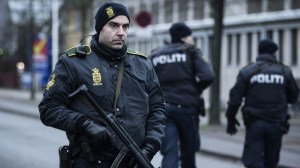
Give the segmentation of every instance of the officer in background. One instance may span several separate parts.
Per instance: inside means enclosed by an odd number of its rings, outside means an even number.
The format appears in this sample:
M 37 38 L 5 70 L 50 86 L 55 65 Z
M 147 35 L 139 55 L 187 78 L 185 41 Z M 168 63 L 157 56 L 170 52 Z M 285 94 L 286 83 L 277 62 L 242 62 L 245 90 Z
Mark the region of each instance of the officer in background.
M 204 89 L 206 89 L 212 82 L 214 78 L 214 73 L 211 65 L 204 61 L 201 51 L 194 44 L 191 29 L 182 22 L 173 24 L 169 30 L 171 37 L 171 44 L 167 44 L 153 51 L 150 57 L 159 79 L 165 100 L 167 104 L 166 108 L 167 118 L 165 133 L 166 134 L 161 147 L 161 152 L 163 156 L 162 164 L 162 168 L 179 168 L 179 159 L 181 162 L 181 168 L 195 168 L 195 155 L 197 143 L 198 126 L 197 123 L 199 103 L 199 97 Z M 178 142 L 180 142 L 179 148 L 178 146 Z
M 157 76 L 151 63 L 146 56 L 128 50 L 125 41 L 127 37 L 130 21 L 126 6 L 116 3 L 105 3 L 99 8 L 95 18 L 95 29 L 97 33 L 93 35 L 89 46 L 80 46 L 67 50 L 65 54 L 60 57 L 44 91 L 43 98 L 39 105 L 40 115 L 41 121 L 46 125 L 65 131 L 69 140 L 72 153 L 73 167 L 78 168 L 88 167 L 91 168 L 109 168 L 119 151 L 113 143 L 108 130 L 97 112 L 93 109 L 82 99 L 79 96 L 71 99 L 67 96 L 83 84 L 86 85 L 90 94 L 105 111 L 114 115 L 118 121 L 124 128 L 137 144 L 145 155 L 150 161 L 159 150 L 164 133 L 165 121 L 166 117 L 165 112 L 165 105 Z M 121 167 L 132 167 L 137 164 L 131 157 L 127 157 L 127 159 L 122 163 Z M 118 79 L 122 82 L 119 97 L 115 96 Z M 123 80 L 117 77 L 122 66 L 123 68 Z
M 265 39 L 259 42 L 259 54 L 255 62 L 241 69 L 237 77 L 237 81 L 230 91 L 228 106 L 226 113 L 227 121 L 227 133 L 233 135 L 237 132 L 236 125 L 240 125 L 236 118 L 239 106 L 244 102 L 242 109 L 244 123 L 246 127 L 246 135 L 242 160 L 245 166 L 251 168 L 275 168 L 279 161 L 281 147 L 283 134 L 287 133 L 289 126 L 288 122 L 289 116 L 287 112 L 289 103 L 294 103 L 297 101 L 299 90 L 290 68 L 277 61 L 275 54 L 279 47 L 271 40 Z

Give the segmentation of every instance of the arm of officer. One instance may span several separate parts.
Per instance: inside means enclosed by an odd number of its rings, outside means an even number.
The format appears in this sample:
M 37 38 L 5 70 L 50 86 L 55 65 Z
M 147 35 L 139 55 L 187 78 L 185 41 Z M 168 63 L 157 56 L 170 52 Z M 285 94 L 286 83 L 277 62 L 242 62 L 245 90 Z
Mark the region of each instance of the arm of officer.
M 243 77 L 242 73 L 239 73 L 237 77 L 236 83 L 230 91 L 229 98 L 228 107 L 226 111 L 227 123 L 227 130 L 226 130 L 228 134 L 233 135 L 237 133 L 236 125 L 239 126 L 240 126 L 240 124 L 236 118 L 236 115 L 240 106 L 242 102 L 242 98 L 244 97 L 246 88 L 245 82 Z
M 288 103 L 292 103 L 290 104 L 296 103 L 297 100 L 299 95 L 299 88 L 295 79 L 292 72 L 289 68 L 286 67 L 287 77 L 288 80 L 287 85 L 287 97 Z
M 152 151 L 151 152 L 149 152 L 153 154 L 152 158 L 155 154 L 155 153 L 159 151 L 162 140 L 163 136 L 164 138 L 165 119 L 166 121 L 165 104 L 163 98 L 162 92 L 160 86 L 157 76 L 152 66 L 151 64 L 151 69 L 149 73 L 148 83 L 149 85 L 147 86 L 149 91 L 149 113 L 147 118 L 146 127 L 146 132 L 144 144 L 142 150 Z
M 77 133 L 76 124 L 78 119 L 85 116 L 85 115 L 78 112 L 72 110 L 68 108 L 69 104 L 71 103 L 69 97 L 68 99 L 68 94 L 75 90 L 77 88 L 73 88 L 74 82 L 73 76 L 70 65 L 66 64 L 64 60 L 64 56 L 60 57 L 52 74 L 44 91 L 42 100 L 38 106 L 40 114 L 40 119 L 44 125 L 53 127 L 68 132 Z
M 201 89 L 203 90 L 207 88 L 213 81 L 215 77 L 215 74 L 212 65 L 207 62 L 203 59 L 202 53 L 200 49 L 196 48 L 192 54 L 193 54 L 194 60 L 194 64 L 196 75 L 196 76 L 199 80 L 199 84 Z

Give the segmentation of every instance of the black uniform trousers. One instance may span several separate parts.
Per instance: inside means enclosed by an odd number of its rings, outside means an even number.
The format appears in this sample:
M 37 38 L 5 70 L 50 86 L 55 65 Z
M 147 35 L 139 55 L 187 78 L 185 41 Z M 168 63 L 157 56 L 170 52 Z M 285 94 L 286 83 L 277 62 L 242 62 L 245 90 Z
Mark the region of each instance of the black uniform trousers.
M 162 164 L 162 168 L 179 168 L 177 167 L 186 168 L 195 168 L 195 155 L 196 135 L 197 137 L 196 130 L 196 121 L 195 117 L 199 115 L 196 106 L 184 106 L 172 104 L 167 104 L 166 108 L 167 118 L 165 130 L 165 136 L 162 142 L 161 149 L 161 153 L 163 156 Z M 181 166 L 178 164 L 181 163 Z
M 246 131 L 244 148 L 242 161 L 247 168 L 275 168 L 279 161 L 281 147 L 283 134 L 278 124 L 258 119 L 246 127 Z

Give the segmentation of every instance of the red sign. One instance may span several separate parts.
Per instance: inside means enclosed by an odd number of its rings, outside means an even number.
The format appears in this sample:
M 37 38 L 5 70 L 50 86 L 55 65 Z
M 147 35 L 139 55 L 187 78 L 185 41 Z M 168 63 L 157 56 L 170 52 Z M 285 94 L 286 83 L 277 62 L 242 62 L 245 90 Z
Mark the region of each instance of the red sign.
M 151 24 L 152 20 L 151 14 L 150 13 L 145 11 L 142 11 L 138 13 L 135 18 L 136 22 L 139 26 L 144 27 L 142 28 L 146 27 Z

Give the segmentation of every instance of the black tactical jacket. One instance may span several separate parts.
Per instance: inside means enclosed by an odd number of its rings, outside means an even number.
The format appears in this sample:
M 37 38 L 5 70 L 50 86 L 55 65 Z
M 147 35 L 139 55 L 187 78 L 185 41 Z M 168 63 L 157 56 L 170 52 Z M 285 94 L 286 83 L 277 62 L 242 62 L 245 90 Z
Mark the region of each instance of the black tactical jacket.
M 282 63 L 277 62 L 275 56 L 267 54 L 262 54 L 257 57 L 256 63 L 251 64 L 240 70 L 237 79 L 236 83 L 230 91 L 230 99 L 228 103 L 230 107 L 231 106 L 236 107 L 240 106 L 244 97 L 244 104 L 242 110 L 244 112 L 248 112 L 255 117 L 263 119 L 268 121 L 279 122 L 283 122 L 286 118 L 287 107 L 288 103 L 296 103 L 299 92 L 299 89 L 291 71 L 288 67 L 281 64 Z M 231 112 L 229 111 L 227 115 L 235 115 L 236 111 Z M 238 108 L 232 108 L 236 110 Z
M 120 62 L 108 60 L 97 50 L 96 41 L 92 38 L 91 48 L 86 47 L 87 56 L 80 58 L 73 52 L 74 48 L 70 50 L 65 54 L 60 57 L 44 91 L 44 96 L 39 106 L 41 121 L 46 125 L 62 130 L 66 132 L 71 145 L 75 151 L 80 153 L 80 140 L 82 136 L 76 128 L 76 123 L 80 117 L 87 116 L 100 124 L 98 113 L 87 105 L 83 100 L 77 97 L 71 99 L 67 96 L 83 84 L 87 85 L 88 91 L 101 107 L 108 113 L 112 112 Z M 163 98 L 159 83 L 155 72 L 151 63 L 145 56 L 128 51 L 122 59 L 124 63 L 124 73 L 122 85 L 115 115 L 118 120 L 140 147 L 146 139 L 150 139 L 154 140 L 160 144 L 164 134 L 165 117 L 166 117 L 164 109 L 165 107 Z M 103 144 L 105 150 L 95 150 L 94 152 L 100 155 L 103 154 L 111 153 L 111 144 Z
M 214 72 L 211 65 L 204 61 L 200 49 L 196 48 L 192 45 L 185 44 L 181 43 L 175 44 L 169 44 L 155 50 L 151 54 L 150 58 L 157 73 L 162 89 L 164 96 L 166 102 L 184 105 L 198 105 L 198 99 L 203 90 L 207 88 L 212 82 L 215 76 Z

